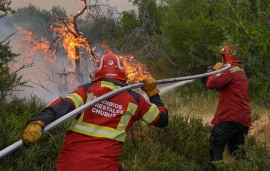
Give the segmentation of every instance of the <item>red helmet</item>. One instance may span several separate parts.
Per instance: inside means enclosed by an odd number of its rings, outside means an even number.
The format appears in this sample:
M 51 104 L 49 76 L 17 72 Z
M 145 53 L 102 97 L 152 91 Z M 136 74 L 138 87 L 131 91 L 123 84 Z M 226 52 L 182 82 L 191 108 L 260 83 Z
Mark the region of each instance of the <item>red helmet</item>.
M 238 52 L 230 47 L 231 46 L 225 45 L 222 49 L 221 47 L 220 53 L 224 56 L 226 63 L 240 63 L 239 59 L 234 56 L 236 56 L 236 52 Z
M 120 80 L 125 81 L 127 81 L 127 79 L 124 66 L 122 62 L 119 58 L 119 57 L 114 54 L 115 53 L 110 52 L 110 53 L 104 55 L 97 64 L 95 70 L 95 74 L 93 80 L 96 80 L 102 78 L 107 78 Z

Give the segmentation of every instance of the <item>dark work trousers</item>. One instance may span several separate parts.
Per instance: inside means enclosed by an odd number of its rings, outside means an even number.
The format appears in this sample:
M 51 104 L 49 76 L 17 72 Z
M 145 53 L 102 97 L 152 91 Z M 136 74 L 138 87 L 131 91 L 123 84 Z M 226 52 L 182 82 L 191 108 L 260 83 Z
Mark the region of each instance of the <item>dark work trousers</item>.
M 237 123 L 228 121 L 226 122 L 222 122 L 214 126 L 213 126 L 210 137 L 209 141 L 210 145 L 210 155 L 212 160 L 222 160 L 223 158 L 222 156 L 226 145 L 227 143 L 230 154 L 236 158 L 237 159 L 242 159 L 246 157 L 246 155 L 245 150 L 241 147 L 244 145 L 246 136 L 247 136 L 249 128 L 239 123 Z

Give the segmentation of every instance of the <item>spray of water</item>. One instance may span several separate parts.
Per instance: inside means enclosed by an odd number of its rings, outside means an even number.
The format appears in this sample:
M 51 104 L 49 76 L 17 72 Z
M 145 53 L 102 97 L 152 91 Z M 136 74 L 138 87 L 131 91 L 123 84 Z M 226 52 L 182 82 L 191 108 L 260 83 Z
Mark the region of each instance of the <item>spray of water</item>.
M 158 89 L 160 90 L 159 95 L 162 95 L 168 92 L 173 90 L 174 89 L 178 87 L 183 86 L 194 81 L 195 80 L 185 80 L 187 81 L 173 82 L 175 83 L 162 84 L 158 85 Z M 145 99 L 148 99 L 147 95 L 143 92 L 138 92 L 143 95 Z
M 164 94 L 169 91 L 173 90 L 174 88 L 179 87 L 185 85 L 194 81 L 195 80 L 186 80 L 188 81 L 184 81 L 173 83 L 172 84 L 160 87 L 160 94 L 159 92 L 160 95 Z

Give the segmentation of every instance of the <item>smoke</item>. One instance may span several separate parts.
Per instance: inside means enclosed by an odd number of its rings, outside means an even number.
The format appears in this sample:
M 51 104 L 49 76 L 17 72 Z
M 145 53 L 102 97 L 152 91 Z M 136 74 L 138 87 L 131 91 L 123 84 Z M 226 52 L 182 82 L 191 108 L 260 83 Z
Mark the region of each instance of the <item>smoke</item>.
M 47 103 L 48 103 L 60 96 L 64 96 L 76 89 L 79 84 L 74 73 L 75 67 L 73 63 L 67 58 L 67 54 L 65 52 L 61 51 L 57 53 L 57 57 L 53 59 L 43 53 L 37 53 L 32 49 L 33 45 L 22 39 L 23 36 L 15 25 L 21 26 L 28 31 L 28 29 L 38 34 L 43 32 L 38 29 L 44 29 L 37 16 L 28 16 L 22 21 L 15 20 L 11 15 L 1 20 L 0 27 L 1 27 L 0 40 L 4 39 L 10 35 L 16 33 L 10 39 L 11 51 L 20 55 L 14 59 L 16 61 L 9 63 L 14 73 L 16 71 L 18 76 L 22 75 L 22 81 L 28 81 L 29 87 L 18 87 L 14 94 L 16 96 L 20 98 L 32 98 L 33 96 L 37 96 Z M 66 10 L 68 15 L 70 14 L 69 6 L 74 11 L 70 13 L 78 13 L 73 9 L 81 9 L 81 3 L 77 0 L 72 1 L 71 3 L 63 3 L 63 1 L 56 0 L 51 3 L 38 2 L 29 0 L 28 4 L 25 0 L 23 3 L 19 2 L 13 2 L 11 7 L 15 9 L 22 8 L 28 6 L 30 3 L 42 9 L 49 10 L 54 6 L 60 5 Z M 89 55 L 86 54 L 82 54 L 80 65 L 80 70 L 82 71 L 84 83 L 90 82 L 89 74 L 93 71 L 93 62 L 89 60 Z M 108 1 L 109 4 L 117 8 L 121 11 L 132 7 L 131 3 L 126 4 L 118 1 Z M 101 48 L 96 48 L 94 53 L 98 56 L 102 56 Z M 21 69 L 19 69 L 23 66 L 28 66 Z M 64 6 L 68 4 L 69 7 Z
M 16 1 L 12 1 L 11 6 L 13 9 L 22 8 L 31 4 L 38 7 L 42 9 L 49 10 L 54 6 L 60 6 L 64 8 L 67 12 L 68 15 L 72 14 L 76 14 L 77 12 L 81 7 L 82 6 L 79 0 L 69 0 L 67 4 L 65 0 L 48 0 L 44 1 L 30 0 L 24 0 L 22 1 L 18 0 Z M 110 0 L 100 0 L 100 3 L 105 4 L 107 3 L 111 6 L 117 8 L 119 12 L 121 12 L 125 10 L 133 10 L 134 8 L 133 3 L 128 1 Z M 88 2 L 86 3 L 91 4 L 92 1 L 88 0 L 86 1 Z
M 58 52 L 55 59 L 41 52 L 36 52 L 32 49 L 30 49 L 34 46 L 27 41 L 22 39 L 24 36 L 18 29 L 15 25 L 20 25 L 20 23 L 15 23 L 12 21 L 12 17 L 7 17 L 1 20 L 0 25 L 1 29 L 0 40 L 4 40 L 11 35 L 15 34 L 9 38 L 12 53 L 20 54 L 13 60 L 16 60 L 9 63 L 12 70 L 12 72 L 16 72 L 18 76 L 22 76 L 22 81 L 28 81 L 29 87 L 17 87 L 13 95 L 22 98 L 31 98 L 34 96 L 41 98 L 44 102 L 48 103 L 60 96 L 64 96 L 75 89 L 76 89 L 79 84 L 74 73 L 75 67 L 71 61 L 67 59 L 67 54 L 64 52 Z M 93 63 L 87 54 L 81 58 L 81 69 L 83 76 L 84 84 L 90 81 L 89 75 L 93 70 Z M 35 28 L 35 23 L 24 21 L 25 23 L 29 23 L 28 28 Z

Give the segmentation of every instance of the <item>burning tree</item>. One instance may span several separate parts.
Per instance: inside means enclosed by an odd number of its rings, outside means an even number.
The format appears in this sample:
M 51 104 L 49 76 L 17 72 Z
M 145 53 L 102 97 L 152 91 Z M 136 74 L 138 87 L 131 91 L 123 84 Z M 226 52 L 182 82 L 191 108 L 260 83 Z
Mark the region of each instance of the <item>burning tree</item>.
M 83 33 L 79 31 L 76 23 L 77 19 L 81 17 L 87 10 L 88 14 L 86 16 L 89 21 L 91 19 L 90 14 L 97 15 L 100 11 L 96 9 L 99 7 L 98 5 L 87 6 L 86 0 L 81 0 L 83 7 L 76 15 L 72 15 L 65 19 L 55 14 L 56 19 L 57 19 L 55 23 L 51 25 L 51 30 L 54 34 L 53 39 L 50 43 L 46 38 L 35 39 L 31 32 L 25 30 L 21 27 L 17 27 L 23 35 L 22 38 L 32 45 L 31 50 L 26 54 L 22 54 L 30 58 L 38 51 L 46 54 L 45 59 L 53 63 L 57 57 L 57 51 L 59 51 L 59 47 L 63 47 L 63 48 L 66 53 L 68 58 L 71 62 L 73 67 L 72 69 L 66 69 L 64 66 L 64 71 L 58 74 L 58 76 L 66 78 L 66 85 L 71 81 L 67 79 L 68 75 L 75 75 L 77 84 L 82 84 L 86 82 L 84 78 L 84 73 L 85 69 L 82 70 L 82 64 L 85 65 L 85 62 L 81 62 L 82 57 L 86 57 L 90 62 L 92 66 L 99 60 L 94 52 L 96 48 L 91 46 L 89 41 L 84 37 Z M 128 83 L 132 83 L 137 82 L 150 75 L 144 65 L 135 60 L 134 56 L 117 55 L 122 59 L 125 66 L 128 78 Z M 103 43 L 103 51 L 106 53 L 112 51 L 106 43 Z M 91 67 L 86 67 L 88 71 L 87 77 L 89 75 Z M 66 87 L 64 91 L 68 91 Z M 95 9 L 91 12 L 92 9 Z M 27 47 L 23 47 L 24 49 Z
M 76 23 L 76 19 L 84 13 L 84 12 L 87 8 L 86 0 L 80 0 L 83 4 L 83 8 L 74 16 L 69 16 L 67 22 L 66 22 L 58 16 L 55 16 L 58 18 L 58 22 L 53 25 L 52 27 L 53 31 L 57 33 L 58 35 L 56 40 L 54 41 L 58 42 L 62 39 L 64 49 L 67 51 L 69 59 L 74 62 L 75 66 L 76 66 L 75 71 L 76 77 L 79 83 L 82 84 L 84 83 L 83 76 L 80 69 L 80 61 L 81 57 L 80 53 L 80 49 L 83 48 L 90 54 L 90 58 L 93 60 L 97 60 L 97 58 L 94 54 L 90 45 L 90 44 L 86 38 L 84 38 L 82 33 L 78 31 L 78 29 Z

